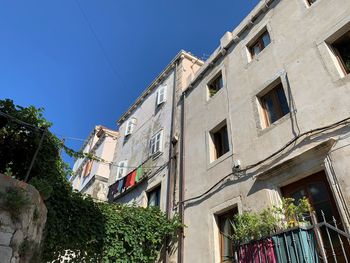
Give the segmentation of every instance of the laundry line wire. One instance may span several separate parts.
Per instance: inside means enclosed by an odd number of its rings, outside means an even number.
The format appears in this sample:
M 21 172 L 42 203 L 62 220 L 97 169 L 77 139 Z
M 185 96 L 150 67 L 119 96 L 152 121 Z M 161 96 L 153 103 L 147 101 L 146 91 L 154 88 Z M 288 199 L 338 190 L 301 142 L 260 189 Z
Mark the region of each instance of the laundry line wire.
M 4 112 L 0 111 L 0 116 L 3 116 L 19 124 L 27 127 L 33 129 L 33 130 L 42 132 L 46 130 L 46 128 L 42 127 L 38 127 L 34 125 L 24 121 L 20 120 L 17 118 Z M 138 168 L 141 165 L 135 166 L 122 166 L 118 164 L 120 163 L 110 162 L 106 161 L 96 156 L 92 156 L 97 158 L 90 161 L 94 161 L 110 165 L 117 167 L 120 167 L 134 169 Z M 67 138 L 83 141 L 87 141 L 85 140 L 73 137 L 65 136 L 57 134 L 50 132 L 54 135 L 58 137 L 60 136 L 64 139 L 69 139 Z M 145 169 L 149 169 L 158 168 L 163 166 L 167 164 L 168 163 L 162 163 L 164 164 L 146 167 L 142 167 Z M 84 157 L 80 158 L 77 159 L 83 159 Z

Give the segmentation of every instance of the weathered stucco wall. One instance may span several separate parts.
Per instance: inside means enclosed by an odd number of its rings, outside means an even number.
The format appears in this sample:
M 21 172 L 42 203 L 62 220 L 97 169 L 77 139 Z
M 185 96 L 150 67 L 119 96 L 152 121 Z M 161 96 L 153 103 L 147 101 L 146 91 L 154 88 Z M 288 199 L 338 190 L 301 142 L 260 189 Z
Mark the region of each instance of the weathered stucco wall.
M 343 77 L 337 70 L 334 62 L 325 50 L 325 40 L 343 25 L 350 21 L 350 2 L 341 0 L 331 1 L 318 0 L 313 6 L 307 7 L 304 0 L 276 0 L 265 14 L 256 19 L 227 52 L 226 56 L 215 64 L 212 68 L 185 97 L 185 199 L 200 195 L 224 177 L 232 172 L 233 160 L 240 160 L 242 169 L 263 159 L 282 147 L 298 134 L 342 120 L 350 116 L 350 75 Z M 349 127 L 339 127 L 331 131 L 326 132 L 298 141 L 277 157 L 243 174 L 243 179 L 233 175 L 220 187 L 208 195 L 185 205 L 185 246 L 184 256 L 185 262 L 220 262 L 219 239 L 216 215 L 235 207 L 239 210 L 259 210 L 281 201 L 281 187 L 322 170 L 325 172 L 344 225 L 349 227 L 349 217 L 346 210 L 350 205 L 350 181 L 349 177 L 350 165 L 350 131 Z M 258 107 L 257 95 L 277 78 L 281 79 L 291 112 L 267 128 L 263 129 Z M 227 122 L 230 146 L 230 151 L 214 162 L 209 162 L 208 132 L 223 120 Z M 248 56 L 247 45 L 265 26 L 270 33 L 271 44 L 252 60 Z M 207 100 L 207 83 L 221 70 L 223 75 L 224 87 L 212 98 Z M 258 8 L 262 8 L 264 4 L 262 0 Z M 250 14 L 244 22 L 249 23 Z
M 174 78 L 173 70 L 168 75 L 148 96 L 142 103 L 119 127 L 120 134 L 120 138 L 117 144 L 113 161 L 116 164 L 122 161 L 127 161 L 127 170 L 126 175 L 147 160 L 150 159 L 145 166 L 151 167 L 161 166 L 168 163 L 168 155 L 170 143 L 170 131 L 171 119 L 172 97 Z M 161 184 L 161 208 L 165 211 L 166 182 L 167 168 L 166 166 L 151 179 L 142 185 L 143 191 L 136 190 L 129 193 L 117 202 L 126 203 L 130 203 L 134 202 L 142 206 L 147 205 L 146 194 L 144 190 L 148 190 L 160 184 Z M 150 151 L 150 140 L 153 135 L 162 129 L 163 133 L 163 138 L 162 153 L 156 157 L 152 157 Z M 166 86 L 166 102 L 159 106 L 156 106 L 157 92 L 160 86 Z M 133 133 L 126 137 L 125 132 L 127 121 L 131 118 L 136 118 L 136 124 Z M 112 165 L 109 184 L 115 183 L 118 167 Z M 157 168 L 152 169 L 148 168 L 152 175 Z
M 5 175 L 0 174 L 0 263 L 16 263 L 39 262 L 38 256 L 40 243 L 42 238 L 42 234 L 46 220 L 47 210 L 42 200 L 38 191 L 32 186 Z M 26 205 L 22 206 L 18 210 L 14 210 L 14 202 L 16 202 L 20 199 L 19 195 L 23 197 L 27 200 Z
M 127 117 L 120 125 L 119 129 L 120 133 L 120 138 L 116 147 L 113 162 L 117 165 L 122 161 L 127 161 L 128 170 L 125 175 L 147 160 L 145 166 L 149 173 L 150 178 L 116 200 L 116 202 L 125 203 L 135 203 L 142 206 L 147 206 L 147 192 L 160 185 L 161 186 L 160 203 L 160 207 L 164 212 L 166 209 L 166 200 L 168 180 L 169 152 L 171 145 L 171 134 L 170 136 L 172 122 L 174 121 L 174 133 L 179 138 L 179 116 L 177 104 L 181 94 L 188 82 L 188 79 L 195 74 L 202 62 L 194 57 L 189 58 L 189 54 L 186 55 L 182 54 L 177 60 L 177 66 L 173 65 L 165 76 L 160 77 L 162 80 L 157 82 L 156 86 L 150 92 L 136 107 L 131 109 L 131 113 Z M 155 156 L 151 156 L 150 149 L 150 139 L 158 130 L 163 130 L 163 135 L 162 154 Z M 166 86 L 166 102 L 159 106 L 156 105 L 157 93 L 161 86 Z M 127 121 L 131 118 L 136 118 L 136 125 L 132 134 L 126 137 L 125 132 Z M 109 184 L 113 184 L 116 180 L 118 168 L 117 166 L 112 166 Z M 175 108 L 175 120 L 172 120 L 172 112 L 174 106 Z M 173 105 L 173 98 L 175 88 L 175 105 Z M 162 169 L 158 167 L 165 165 Z M 170 189 L 171 193 L 175 190 Z
M 91 196 L 96 200 L 105 201 L 107 200 L 108 187 L 107 184 L 110 173 L 111 165 L 108 163 L 112 162 L 115 148 L 117 142 L 118 132 L 100 126 L 96 126 L 92 133 L 90 133 L 87 144 L 83 148 L 84 153 L 91 153 L 105 161 L 106 162 L 102 162 L 94 160 L 91 167 L 90 173 L 86 176 L 83 175 L 85 166 L 89 159 L 87 158 L 80 158 L 74 163 L 73 170 L 75 174 L 70 180 L 74 189 Z

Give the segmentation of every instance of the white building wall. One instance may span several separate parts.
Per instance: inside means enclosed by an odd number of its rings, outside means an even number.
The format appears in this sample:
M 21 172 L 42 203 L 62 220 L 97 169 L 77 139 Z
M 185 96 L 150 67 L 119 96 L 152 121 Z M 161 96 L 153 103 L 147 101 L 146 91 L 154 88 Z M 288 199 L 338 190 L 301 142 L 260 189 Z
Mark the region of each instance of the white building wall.
M 197 196 L 203 193 L 220 180 L 231 173 L 234 160 L 240 160 L 243 168 L 261 160 L 278 150 L 298 134 L 339 121 L 350 116 L 350 76 L 342 77 L 330 56 L 326 51 L 327 46 L 324 41 L 350 20 L 350 2 L 340 0 L 330 1 L 318 0 L 312 7 L 307 7 L 303 0 L 282 0 L 273 2 L 265 15 L 259 17 L 254 23 L 227 52 L 226 56 L 217 63 L 195 86 L 185 97 L 185 199 Z M 343 203 L 350 207 L 349 181 L 350 161 L 349 137 L 350 128 L 338 128 L 331 133 L 323 133 L 298 143 L 276 158 L 248 171 L 242 179 L 232 175 L 225 184 L 204 197 L 185 204 L 185 239 L 184 262 L 220 262 L 218 244 L 219 240 L 216 215 L 236 206 L 239 211 L 246 210 L 257 211 L 280 201 L 280 187 L 321 170 L 326 170 L 344 225 L 348 226 L 348 219 Z M 266 129 L 262 129 L 256 96 L 270 83 L 280 76 L 282 80 L 291 112 Z M 224 119 L 227 121 L 230 144 L 230 151 L 214 162 L 209 162 L 208 132 Z M 269 31 L 272 42 L 254 59 L 250 61 L 247 52 L 247 45 L 265 26 Z M 224 87 L 208 102 L 206 85 L 219 70 L 223 71 Z M 258 6 L 232 33 L 233 37 L 249 20 L 256 11 L 263 8 L 265 1 L 261 1 Z M 332 182 L 333 174 L 327 165 L 328 156 L 333 160 L 332 165 L 339 184 Z M 270 179 L 258 180 L 257 175 L 267 173 Z M 337 141 L 334 146 L 326 146 L 332 136 Z M 338 188 L 343 193 L 345 200 L 340 201 Z M 273 167 L 281 163 L 280 171 L 276 172 Z M 218 54 L 218 49 L 212 57 Z
M 80 192 L 90 195 L 94 198 L 100 200 L 107 200 L 108 186 L 108 181 L 112 159 L 117 141 L 118 133 L 114 131 L 104 132 L 99 138 L 97 134 L 100 129 L 107 130 L 101 126 L 96 126 L 93 132 L 89 135 L 87 143 L 83 147 L 83 153 L 91 153 L 95 156 L 102 159 L 102 161 L 93 160 L 91 170 L 88 176 L 83 176 L 86 163 L 90 160 L 86 158 L 80 158 L 74 163 L 73 170 L 75 174 L 70 180 L 74 189 Z

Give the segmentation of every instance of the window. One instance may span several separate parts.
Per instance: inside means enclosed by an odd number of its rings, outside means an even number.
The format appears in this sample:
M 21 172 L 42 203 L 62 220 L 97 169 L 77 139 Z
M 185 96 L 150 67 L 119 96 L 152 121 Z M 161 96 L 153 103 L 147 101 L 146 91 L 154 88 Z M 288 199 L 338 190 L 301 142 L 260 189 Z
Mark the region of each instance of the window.
M 116 179 L 118 180 L 125 176 L 127 169 L 127 161 L 122 161 L 118 163 L 117 173 L 117 177 Z
M 148 207 L 154 206 L 156 207 L 160 207 L 160 193 L 161 187 L 159 184 L 159 186 L 152 190 L 153 191 L 148 192 L 147 196 L 148 202 Z
M 219 232 L 220 254 L 220 258 L 222 263 L 227 262 L 233 262 L 234 251 L 233 242 L 229 237 L 233 235 L 233 231 L 232 222 L 233 219 L 235 214 L 237 214 L 237 209 L 235 209 L 218 216 L 217 219 Z
M 225 120 L 222 124 L 218 125 L 218 127 L 213 129 L 210 133 L 210 156 L 211 161 L 213 161 L 217 159 L 229 151 L 229 145 L 227 127 L 226 122 Z
M 208 89 L 209 98 L 213 97 L 223 86 L 223 80 L 221 72 L 211 80 L 207 85 Z
M 333 197 L 332 192 L 324 171 L 322 171 L 281 188 L 281 190 L 283 197 L 289 197 L 294 198 L 295 202 L 297 202 L 305 196 L 308 200 L 312 208 L 315 213 L 317 222 L 312 222 L 315 223 L 323 222 L 322 210 L 324 214 L 325 219 L 328 223 L 333 224 L 333 216 L 338 223 L 338 228 L 342 230 L 344 229 L 336 203 Z M 333 248 L 330 249 L 329 237 L 326 228 L 321 227 L 320 230 L 326 254 L 331 255 L 333 249 L 337 256 L 338 262 L 345 262 L 341 247 L 343 246 L 340 242 L 339 237 L 334 231 L 329 231 L 329 234 L 332 241 Z M 342 240 L 345 246 L 345 251 L 350 251 L 350 247 L 347 240 Z
M 341 69 L 345 75 L 350 73 L 350 30 L 347 32 L 331 44 L 334 54 L 337 59 L 338 62 Z
M 284 91 L 283 86 L 281 82 L 279 82 L 275 87 L 264 95 L 260 97 L 260 101 L 263 115 L 263 120 L 265 127 L 267 127 L 288 113 L 289 113 L 289 108 L 286 97 Z
M 253 58 L 257 55 L 270 44 L 271 41 L 270 36 L 267 30 L 265 30 L 251 45 L 250 44 L 248 48 L 249 50 L 252 58 Z
M 85 177 L 89 176 L 92 168 L 93 162 L 94 161 L 90 160 L 88 161 L 87 161 L 86 165 L 85 165 L 83 173 L 83 177 Z
M 133 132 L 136 125 L 136 118 L 132 117 L 133 118 L 129 118 L 131 119 L 127 121 L 126 125 L 125 136 L 131 135 Z
M 165 102 L 166 100 L 166 85 L 164 85 L 160 87 L 157 92 L 157 106 L 158 106 Z
M 162 139 L 163 133 L 163 131 L 162 130 L 153 135 L 150 141 L 150 149 L 151 155 L 154 155 L 161 152 L 162 150 L 162 145 L 163 137 Z
M 318 0 L 307 0 L 308 5 L 310 6 Z

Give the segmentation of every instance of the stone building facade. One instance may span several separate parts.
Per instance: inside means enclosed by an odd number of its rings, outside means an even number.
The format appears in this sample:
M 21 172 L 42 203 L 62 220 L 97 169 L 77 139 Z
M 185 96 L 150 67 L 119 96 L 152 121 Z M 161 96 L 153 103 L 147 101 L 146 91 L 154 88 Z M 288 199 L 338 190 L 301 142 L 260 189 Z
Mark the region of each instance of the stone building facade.
M 154 205 L 158 206 L 170 216 L 172 212 L 170 205 L 175 186 L 174 180 L 175 176 L 174 150 L 179 132 L 177 128 L 179 124 L 176 109 L 177 103 L 188 81 L 200 67 L 204 63 L 189 53 L 181 50 L 175 57 L 145 90 L 129 109 L 116 121 L 119 127 L 120 137 L 116 146 L 109 182 L 109 200 L 113 202 L 135 204 L 142 206 Z
M 74 176 L 70 178 L 73 188 L 78 191 L 89 195 L 94 199 L 100 201 L 107 201 L 108 185 L 108 180 L 110 172 L 111 164 L 115 148 L 119 134 L 118 132 L 99 125 L 97 125 L 90 134 L 82 147 L 82 151 L 102 159 L 103 160 L 91 160 L 86 157 L 77 159 L 73 167 Z
M 182 165 L 179 170 L 183 191 L 180 201 L 185 227 L 184 236 L 180 239 L 182 250 L 179 262 L 229 262 L 230 252 L 221 234 L 227 218 L 243 211 L 257 211 L 280 203 L 282 197 L 293 197 L 308 196 L 317 213 L 323 209 L 328 217 L 337 217 L 344 230 L 349 231 L 350 215 L 350 106 L 350 1 L 340 0 L 329 1 L 323 0 L 312 1 L 300 0 L 265 0 L 260 2 L 244 20 L 231 32 L 227 32 L 220 40 L 220 45 L 196 74 L 184 93 L 182 103 L 183 117 Z

